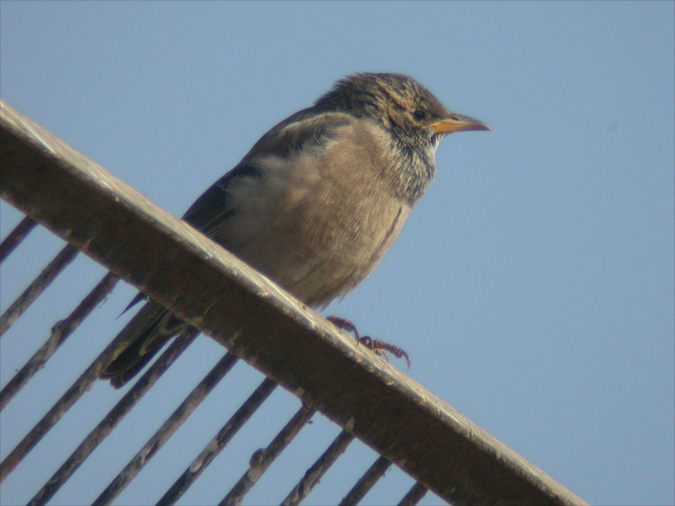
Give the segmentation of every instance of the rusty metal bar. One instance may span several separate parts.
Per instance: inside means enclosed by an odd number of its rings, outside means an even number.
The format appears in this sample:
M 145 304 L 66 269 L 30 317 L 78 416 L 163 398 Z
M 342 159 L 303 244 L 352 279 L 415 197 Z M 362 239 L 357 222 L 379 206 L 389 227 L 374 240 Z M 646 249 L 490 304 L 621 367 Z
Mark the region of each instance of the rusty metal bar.
M 124 489 L 127 485 L 161 448 L 211 391 L 224 377 L 236 363 L 239 358 L 228 352 L 219 361 L 155 433 L 142 448 L 99 496 L 94 502 L 95 505 L 110 504 Z
M 379 457 L 364 474 L 342 500 L 339 506 L 348 506 L 358 504 L 366 495 L 389 468 L 392 464 L 384 457 Z
M 0 244 L 0 263 L 2 263 L 20 243 L 24 240 L 37 224 L 36 222 L 26 216 L 5 238 Z
M 319 482 L 321 478 L 338 458 L 346 449 L 353 440 L 355 436 L 344 429 L 336 438 L 316 462 L 308 469 L 303 477 L 288 495 L 281 503 L 282 506 L 295 506 L 305 499 L 307 496 Z
M 78 447 L 27 504 L 31 506 L 46 504 L 96 448 L 110 433 L 122 419 L 180 356 L 199 334 L 197 329 L 189 327 L 186 331 L 174 340 L 171 344 L 96 427 L 82 442 Z
M 135 326 L 128 326 L 106 347 L 71 386 L 0 464 L 0 481 L 1 483 L 32 449 L 47 432 L 55 425 L 72 405 L 89 389 L 91 385 L 109 365 L 119 352 L 131 343 L 136 336 L 133 328 L 141 328 L 148 321 L 140 318 L 134 321 Z
M 418 482 L 409 490 L 409 491 L 398 504 L 398 506 L 416 506 L 419 502 L 427 493 L 428 489 Z
M 72 262 L 79 252 L 73 245 L 67 244 L 31 283 L 0 317 L 0 336 L 2 336 L 11 326 L 45 290 L 64 268 Z
M 174 504 L 186 491 L 230 441 L 239 430 L 250 418 L 271 394 L 278 385 L 267 377 L 232 416 L 191 464 L 157 503 L 159 505 L 165 505 Z
M 427 390 L 344 335 L 306 306 L 213 242 L 154 204 L 24 116 L 0 101 L 0 155 L 3 159 L 0 196 L 134 285 L 175 314 L 230 349 L 341 426 L 349 426 L 352 433 L 445 500 L 457 504 L 495 503 L 542 504 L 581 504 L 585 502 Z
M 219 504 L 219 506 L 233 506 L 241 504 L 243 498 L 251 489 L 269 467 L 314 415 L 315 411 L 303 405 L 266 448 L 256 451 L 249 460 L 249 468 Z
M 102 279 L 67 318 L 58 322 L 53 326 L 50 337 L 5 386 L 0 393 L 0 412 L 11 399 L 34 375 L 77 328 L 81 323 L 111 290 L 120 279 L 108 272 Z

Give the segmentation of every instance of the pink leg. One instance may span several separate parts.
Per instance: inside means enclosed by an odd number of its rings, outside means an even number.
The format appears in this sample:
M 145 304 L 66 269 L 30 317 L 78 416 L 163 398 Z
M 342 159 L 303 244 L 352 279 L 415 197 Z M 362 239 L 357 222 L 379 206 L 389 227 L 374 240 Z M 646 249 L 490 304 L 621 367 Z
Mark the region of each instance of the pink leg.
M 387 353 L 391 353 L 397 358 L 401 358 L 405 359 L 409 370 L 411 362 L 407 353 L 402 349 L 396 346 L 368 336 L 360 336 L 356 327 L 350 320 L 334 316 L 330 316 L 326 319 L 342 330 L 353 333 L 358 343 L 363 345 L 370 350 L 389 361 Z

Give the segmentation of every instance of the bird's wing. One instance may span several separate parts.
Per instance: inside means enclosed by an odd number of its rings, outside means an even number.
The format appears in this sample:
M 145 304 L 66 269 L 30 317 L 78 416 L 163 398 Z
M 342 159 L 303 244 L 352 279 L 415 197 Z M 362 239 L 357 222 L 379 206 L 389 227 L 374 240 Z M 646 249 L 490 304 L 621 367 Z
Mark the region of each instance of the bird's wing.
M 338 129 L 349 124 L 354 118 L 346 114 L 331 112 L 320 112 L 311 107 L 297 113 L 278 124 L 262 136 L 238 165 L 219 179 L 194 202 L 182 217 L 185 221 L 211 238 L 215 237 L 225 221 L 232 217 L 237 211 L 231 204 L 228 198 L 230 184 L 243 178 L 263 178 L 262 172 L 256 165 L 256 158 L 271 156 L 289 159 L 300 150 L 320 146 L 334 138 Z M 123 313 L 147 298 L 143 293 L 139 293 L 125 309 Z
M 335 137 L 339 128 L 346 126 L 354 119 L 350 116 L 340 113 L 320 113 L 310 109 L 306 109 L 281 122 L 264 135 L 237 166 L 218 180 L 196 200 L 183 217 L 185 221 L 212 238 L 226 220 L 233 216 L 237 211 L 231 204 L 228 194 L 232 184 L 243 178 L 259 179 L 265 177 L 263 172 L 255 161 L 267 156 L 288 159 L 301 150 L 322 146 Z
M 195 201 L 184 215 L 183 219 L 197 229 L 201 231 L 208 236 L 212 236 L 212 232 L 224 221 L 233 215 L 235 211 L 229 204 L 228 199 L 228 188 L 233 180 L 246 177 L 255 178 L 261 176 L 260 172 L 254 166 L 241 163 L 239 165 L 219 179 Z
M 238 209 L 230 193 L 245 177 L 249 186 L 270 176 L 268 167 L 261 167 L 259 160 L 273 158 L 280 159 L 282 163 L 273 164 L 276 172 L 274 178 L 284 177 L 283 171 L 288 170 L 290 165 L 282 162 L 293 159 L 296 154 L 310 152 L 315 149 L 319 149 L 337 136 L 339 129 L 349 124 L 355 118 L 341 113 L 324 113 L 310 108 L 294 115 L 277 125 L 264 135 L 237 166 L 218 180 L 196 200 L 183 217 L 185 221 L 228 248 L 228 237 L 221 234 L 224 224 L 239 212 L 246 213 L 243 209 Z M 151 301 L 131 322 L 124 332 L 136 332 L 138 337 L 109 367 L 102 376 L 111 378 L 116 387 L 123 385 L 156 353 L 164 342 L 184 329 L 185 325 L 160 306 Z M 153 320 L 139 328 L 136 323 L 141 316 L 153 310 Z M 139 293 L 124 311 L 147 298 L 143 293 Z M 273 200 L 278 195 L 269 195 Z

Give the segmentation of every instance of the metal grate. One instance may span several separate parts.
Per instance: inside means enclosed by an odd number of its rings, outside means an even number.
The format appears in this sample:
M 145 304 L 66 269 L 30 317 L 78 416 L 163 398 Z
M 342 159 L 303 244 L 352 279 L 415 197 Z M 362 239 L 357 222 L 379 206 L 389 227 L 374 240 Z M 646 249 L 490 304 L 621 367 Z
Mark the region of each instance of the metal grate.
M 192 330 L 175 340 L 135 383 L 33 496 L 27 504 L 45 504 L 50 500 L 170 366 L 197 337 L 197 332 Z M 97 504 L 111 504 L 172 435 L 234 366 L 239 359 L 227 352 L 190 393 L 93 502 Z M 90 313 L 111 291 L 119 280 L 115 275 L 108 272 L 83 299 L 68 317 L 55 324 L 48 339 L 0 391 L 0 411 L 7 404 L 60 347 Z M 270 396 L 278 385 L 272 380 L 265 378 L 159 500 L 159 504 L 175 504 L 236 434 Z M 30 451 L 92 384 L 112 348 L 108 346 L 38 423 L 2 461 L 0 469 L 4 480 Z M 240 504 L 256 482 L 315 414 L 313 409 L 303 405 L 265 448 L 257 451 L 250 457 L 247 471 L 224 496 L 219 504 Z M 291 490 L 283 504 L 298 504 L 309 494 L 320 479 L 353 440 L 353 435 L 343 430 L 337 438 Z M 4 314 L 15 314 L 18 306 L 22 314 L 76 255 L 77 250 L 66 245 L 10 307 Z M 343 499 L 342 504 L 357 504 L 383 475 L 391 463 L 381 456 Z M 0 250 L 11 252 L 34 227 L 33 221 L 25 217 L 0 245 Z
M 394 464 L 415 478 L 400 497 L 400 504 L 418 504 L 429 488 L 441 498 L 456 503 L 580 504 L 584 502 L 395 369 L 344 338 L 324 320 L 210 241 L 148 202 L 102 169 L 2 103 L 2 173 L 0 196 L 30 216 L 22 219 L 0 244 L 0 262 L 21 251 L 21 242 L 35 229 L 35 219 L 69 242 L 0 317 L 0 334 L 6 332 L 82 250 L 115 273 L 106 274 L 66 318 L 55 323 L 48 338 L 0 391 L 0 407 L 2 412 L 111 291 L 121 276 L 229 349 L 222 357 L 109 482 L 103 477 L 95 504 L 110 504 L 155 456 L 176 432 L 242 358 L 268 375 L 231 415 L 200 451 L 186 450 L 183 456 L 196 455 L 165 491 L 156 489 L 159 504 L 175 504 L 194 484 L 277 389 L 278 382 L 301 399 L 301 403 L 286 395 L 296 411 L 287 421 L 275 420 L 282 428 L 267 441 L 260 439 L 261 448 L 241 457 L 248 462 L 241 478 L 231 472 L 232 487 L 224 491 L 219 504 L 238 504 L 319 411 L 338 423 L 343 430 L 294 483 L 278 483 L 278 502 L 288 505 L 301 503 L 357 437 L 381 454 L 352 485 L 346 484 L 341 504 L 358 504 Z M 45 504 L 60 490 L 195 339 L 198 332 L 190 330 L 174 340 L 60 465 L 45 482 L 25 485 L 34 494 L 29 504 Z M 131 333 L 122 332 L 99 353 L 53 405 L 1 461 L 0 481 L 8 477 L 72 407 L 78 404 Z M 155 260 L 163 257 L 175 267 L 168 272 Z

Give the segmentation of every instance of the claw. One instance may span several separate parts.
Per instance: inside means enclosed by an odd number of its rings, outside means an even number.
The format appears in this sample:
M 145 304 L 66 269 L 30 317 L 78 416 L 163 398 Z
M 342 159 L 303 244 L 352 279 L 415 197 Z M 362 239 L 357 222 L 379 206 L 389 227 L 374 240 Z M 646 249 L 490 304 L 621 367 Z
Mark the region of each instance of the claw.
M 402 358 L 406 361 L 408 371 L 410 368 L 411 362 L 407 353 L 402 349 L 394 345 L 366 336 L 361 337 L 356 327 L 350 320 L 335 316 L 330 316 L 326 319 L 340 329 L 353 334 L 356 339 L 358 344 L 362 344 L 367 348 L 379 356 L 383 357 L 389 363 L 388 352 L 400 359 Z
M 400 359 L 402 358 L 406 361 L 408 371 L 410 368 L 411 362 L 408 354 L 402 349 L 396 346 L 368 336 L 364 336 L 357 339 L 358 343 L 362 344 L 378 355 L 384 357 L 389 363 L 389 359 L 387 353 L 388 352 Z

